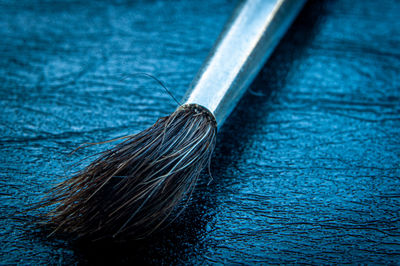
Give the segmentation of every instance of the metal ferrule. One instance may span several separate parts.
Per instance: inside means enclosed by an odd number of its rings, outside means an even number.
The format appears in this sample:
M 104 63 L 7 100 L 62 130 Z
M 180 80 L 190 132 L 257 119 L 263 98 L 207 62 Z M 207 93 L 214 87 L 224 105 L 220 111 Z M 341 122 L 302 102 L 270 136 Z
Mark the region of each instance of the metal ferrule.
M 211 52 L 193 81 L 183 101 L 184 104 L 197 104 L 206 108 L 213 114 L 219 127 L 221 126 L 264 64 L 304 4 L 307 0 L 250 0 L 241 2 L 226 25 Z

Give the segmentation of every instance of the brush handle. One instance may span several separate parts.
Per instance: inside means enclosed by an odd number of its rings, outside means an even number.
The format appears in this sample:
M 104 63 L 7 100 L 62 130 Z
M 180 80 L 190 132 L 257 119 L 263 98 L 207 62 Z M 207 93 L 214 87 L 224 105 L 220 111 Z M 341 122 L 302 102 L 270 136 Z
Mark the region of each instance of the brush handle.
M 273 51 L 273 50 L 303 6 L 306 0 L 248 0 L 240 3 L 229 20 L 205 62 L 191 84 L 183 102 L 187 104 L 197 104 L 206 108 L 214 115 L 219 128 L 231 112 L 259 71 Z

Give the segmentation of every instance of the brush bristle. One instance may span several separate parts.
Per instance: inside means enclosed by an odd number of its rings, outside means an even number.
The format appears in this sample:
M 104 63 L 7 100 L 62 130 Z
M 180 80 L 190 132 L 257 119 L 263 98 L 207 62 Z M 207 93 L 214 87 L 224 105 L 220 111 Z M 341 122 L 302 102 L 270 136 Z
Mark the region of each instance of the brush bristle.
M 178 207 L 182 207 L 181 201 L 190 197 L 201 171 L 209 164 L 215 145 L 217 129 L 214 117 L 205 108 L 192 104 L 182 106 L 170 116 L 161 118 L 152 126 L 138 134 L 130 136 L 113 148 L 104 152 L 94 161 L 80 172 L 52 189 L 48 197 L 42 202 L 40 206 L 54 206 L 52 211 L 45 215 L 45 223 L 53 228 L 52 233 L 67 233 L 79 237 L 105 237 L 112 236 L 116 237 L 122 235 L 137 238 L 145 236 L 157 229 L 172 214 L 176 215 Z

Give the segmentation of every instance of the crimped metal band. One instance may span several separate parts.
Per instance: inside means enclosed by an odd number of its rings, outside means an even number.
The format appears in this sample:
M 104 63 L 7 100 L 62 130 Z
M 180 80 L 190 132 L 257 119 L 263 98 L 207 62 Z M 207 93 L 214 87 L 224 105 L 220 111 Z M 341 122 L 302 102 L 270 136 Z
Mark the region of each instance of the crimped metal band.
M 189 110 L 194 112 L 197 114 L 203 115 L 208 118 L 207 119 L 209 122 L 213 124 L 213 126 L 217 127 L 217 122 L 212 112 L 211 112 L 205 107 L 198 104 L 190 103 L 192 104 L 184 104 L 179 107 L 178 110 Z
M 248 0 L 240 3 L 229 20 L 209 56 L 192 82 L 186 95 L 182 102 L 186 104 L 197 104 L 208 110 L 214 116 L 219 128 L 229 115 L 274 49 L 304 4 L 307 0 Z

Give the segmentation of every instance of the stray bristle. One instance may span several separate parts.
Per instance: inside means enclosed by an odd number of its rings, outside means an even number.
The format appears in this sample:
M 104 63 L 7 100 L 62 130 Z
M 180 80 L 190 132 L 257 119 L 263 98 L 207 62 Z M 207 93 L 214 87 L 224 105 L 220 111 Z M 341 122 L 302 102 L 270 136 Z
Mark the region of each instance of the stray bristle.
M 189 199 L 201 171 L 209 164 L 215 145 L 217 129 L 214 116 L 201 106 L 191 104 L 182 106 L 170 116 L 161 118 L 153 125 L 147 129 L 137 134 L 125 137 L 126 139 L 111 149 L 103 152 L 98 158 L 80 172 L 52 189 L 48 197 L 39 206 L 54 206 L 54 209 L 44 216 L 45 222 L 53 228 L 52 233 L 67 233 L 79 237 L 116 237 L 121 235 L 136 238 L 140 238 L 147 235 L 155 230 L 172 214 L 177 215 L 177 208 L 182 199 Z

